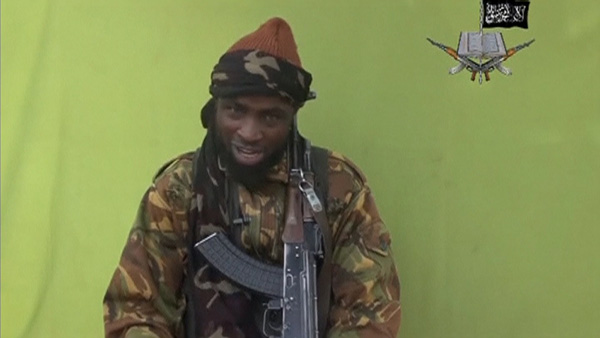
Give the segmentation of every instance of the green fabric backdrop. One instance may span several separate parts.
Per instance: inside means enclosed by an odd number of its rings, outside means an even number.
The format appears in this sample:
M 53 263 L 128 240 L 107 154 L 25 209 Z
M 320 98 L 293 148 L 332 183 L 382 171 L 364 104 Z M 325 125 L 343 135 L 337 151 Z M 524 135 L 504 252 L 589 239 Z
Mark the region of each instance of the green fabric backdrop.
M 440 338 L 445 337 L 600 337 L 600 37 L 600 6 L 597 1 L 531 1 L 530 29 L 502 30 L 508 47 L 535 38 L 537 42 L 505 63 L 515 73 L 510 77 L 494 72 L 490 83 L 473 83 L 466 72 L 451 76 L 446 73 L 456 62 L 426 41 L 426 36 L 455 47 L 459 32 L 479 29 L 479 2 L 475 0 L 426 2 L 409 0 L 399 1 L 140 1 L 2 0 L 1 109 L 1 231 L 1 337 L 102 337 L 102 296 L 118 260 L 138 204 L 157 167 L 177 154 L 197 147 L 204 134 L 199 122 L 199 110 L 208 97 L 209 73 L 219 57 L 233 42 L 273 15 L 284 16 L 292 25 L 305 67 L 313 73 L 319 98 L 300 111 L 301 129 L 316 143 L 341 151 L 359 164 L 369 178 L 382 214 L 393 234 L 393 248 L 402 279 L 403 324 L 400 337 Z

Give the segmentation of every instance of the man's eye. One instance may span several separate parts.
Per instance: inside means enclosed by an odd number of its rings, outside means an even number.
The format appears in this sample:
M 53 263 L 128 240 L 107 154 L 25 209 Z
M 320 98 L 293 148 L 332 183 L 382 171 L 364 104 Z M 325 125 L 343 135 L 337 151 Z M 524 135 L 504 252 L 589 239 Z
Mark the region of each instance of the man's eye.
M 281 120 L 281 115 L 277 114 L 269 114 L 265 115 L 265 120 L 268 122 L 277 122 Z
M 229 113 L 238 115 L 244 112 L 242 108 L 234 105 L 227 105 L 222 108 Z

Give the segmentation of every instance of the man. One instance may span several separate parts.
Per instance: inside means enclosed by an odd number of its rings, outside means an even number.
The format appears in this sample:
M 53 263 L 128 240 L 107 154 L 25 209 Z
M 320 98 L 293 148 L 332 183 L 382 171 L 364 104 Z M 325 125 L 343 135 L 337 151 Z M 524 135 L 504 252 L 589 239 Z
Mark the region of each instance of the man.
M 202 123 L 208 130 L 202 145 L 196 152 L 182 155 L 162 167 L 144 196 L 117 269 L 104 298 L 104 323 L 107 337 L 261 337 L 254 306 L 258 297 L 222 275 L 205 261 L 197 259 L 193 244 L 214 232 L 224 232 L 244 252 L 265 262 L 281 265 L 283 261 L 282 236 L 290 166 L 291 138 L 295 131 L 294 115 L 311 96 L 309 88 L 312 78 L 302 67 L 290 26 L 281 18 L 273 18 L 234 44 L 221 58 L 212 73 L 210 91 L 212 97 L 202 110 Z M 326 177 L 314 178 L 326 182 L 327 196 L 322 197 L 327 212 L 325 225 L 330 233 L 332 250 L 330 270 L 330 304 L 325 312 L 326 333 L 327 337 L 396 337 L 400 324 L 399 282 L 390 247 L 390 236 L 379 215 L 365 178 L 355 165 L 338 153 L 327 151 L 321 165 Z

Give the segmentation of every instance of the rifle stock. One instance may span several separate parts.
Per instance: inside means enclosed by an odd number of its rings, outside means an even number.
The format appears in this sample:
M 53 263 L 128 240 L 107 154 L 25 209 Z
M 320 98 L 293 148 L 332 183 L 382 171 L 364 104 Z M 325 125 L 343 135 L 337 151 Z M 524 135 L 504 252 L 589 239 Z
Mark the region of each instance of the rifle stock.
M 287 205 L 285 219 L 285 225 L 282 237 L 284 243 L 302 243 L 304 239 L 304 230 L 302 224 L 302 212 L 301 214 L 302 197 L 299 190 L 298 184 L 291 181 L 298 181 L 296 178 L 290 177 L 290 183 L 287 189 Z

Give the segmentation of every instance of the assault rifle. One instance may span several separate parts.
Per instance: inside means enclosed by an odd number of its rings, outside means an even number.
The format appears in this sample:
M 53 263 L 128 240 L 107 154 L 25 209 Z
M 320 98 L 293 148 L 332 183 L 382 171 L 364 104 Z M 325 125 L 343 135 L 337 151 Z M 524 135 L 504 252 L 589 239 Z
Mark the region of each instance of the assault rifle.
M 520 50 L 527 47 L 535 41 L 535 38 L 527 42 L 516 46 L 507 50 L 505 55 L 497 56 L 489 60 L 482 64 L 474 62 L 468 57 L 458 54 L 457 51 L 450 47 L 437 42 L 429 38 L 426 39 L 435 46 L 441 49 L 458 61 L 460 61 L 458 65 L 449 69 L 449 74 L 453 75 L 461 71 L 465 68 L 471 72 L 471 80 L 474 81 L 477 73 L 481 73 L 485 74 L 486 81 L 490 80 L 489 73 L 495 69 L 506 75 L 511 75 L 512 71 L 501 64 L 503 62 Z
M 533 38 L 532 40 L 509 49 L 506 54 L 502 56 L 498 56 L 491 59 L 482 64 L 479 71 L 484 73 L 486 78 L 486 82 L 490 80 L 489 76 L 489 72 L 493 71 L 495 68 L 503 74 L 508 76 L 512 74 L 512 71 L 508 68 L 503 66 L 502 63 L 507 59 L 523 48 L 527 47 L 535 41 Z
M 284 244 L 284 261 L 283 268 L 262 262 L 246 254 L 233 244 L 224 233 L 215 233 L 198 242 L 195 246 L 212 266 L 236 283 L 268 299 L 263 305 L 261 331 L 266 338 L 316 338 L 324 336 L 324 321 L 320 320 L 317 287 L 317 262 L 322 259 L 331 252 L 320 226 L 315 219 L 315 215 L 323 212 L 323 207 L 313 188 L 310 160 L 310 143 L 304 146 L 304 170 L 300 163 L 299 149 L 297 130 L 294 123 L 292 135 L 291 167 L 287 193 L 287 204 L 284 229 L 282 237 Z M 329 285 L 327 284 L 327 297 L 329 296 Z M 323 265 L 323 269 L 330 268 Z
M 474 81 L 477 72 L 478 72 L 480 65 L 476 63 L 467 57 L 459 55 L 457 51 L 450 47 L 437 42 L 429 38 L 425 38 L 431 43 L 444 51 L 451 56 L 456 60 L 459 61 L 459 64 L 449 70 L 449 74 L 453 75 L 461 71 L 465 68 L 472 73 L 471 80 Z

